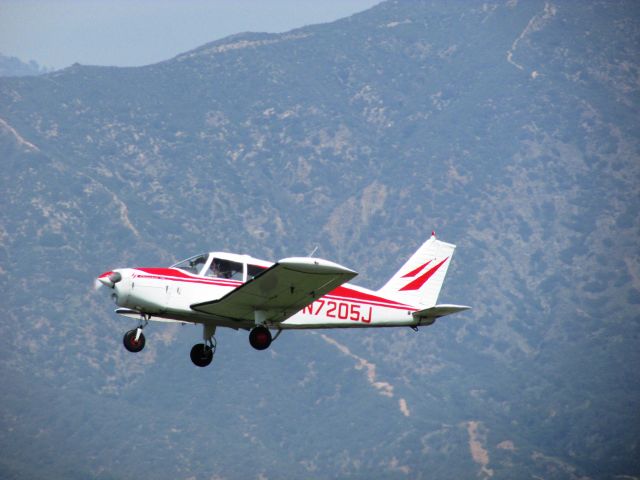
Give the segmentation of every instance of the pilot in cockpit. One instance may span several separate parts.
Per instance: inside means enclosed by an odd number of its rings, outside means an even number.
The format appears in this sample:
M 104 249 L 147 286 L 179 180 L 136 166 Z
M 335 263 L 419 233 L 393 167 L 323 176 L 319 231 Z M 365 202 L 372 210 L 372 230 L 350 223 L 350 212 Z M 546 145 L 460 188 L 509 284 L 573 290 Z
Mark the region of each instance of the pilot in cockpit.
M 219 277 L 220 275 L 220 266 L 218 258 L 214 258 L 212 262 L 206 275 L 210 277 Z
M 216 258 L 214 258 L 209 269 L 207 276 L 215 277 L 220 278 L 231 278 L 232 274 L 227 265 L 224 263 L 228 263 Z

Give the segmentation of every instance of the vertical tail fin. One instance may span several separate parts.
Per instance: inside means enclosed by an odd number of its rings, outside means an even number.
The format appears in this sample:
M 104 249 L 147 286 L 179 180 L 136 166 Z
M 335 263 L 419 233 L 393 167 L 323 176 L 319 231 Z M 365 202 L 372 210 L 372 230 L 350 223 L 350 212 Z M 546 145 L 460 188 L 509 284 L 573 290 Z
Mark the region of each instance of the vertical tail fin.
M 418 249 L 400 269 L 378 292 L 408 304 L 430 307 L 435 305 L 442 286 L 455 249 L 455 245 L 440 241 L 433 235 Z

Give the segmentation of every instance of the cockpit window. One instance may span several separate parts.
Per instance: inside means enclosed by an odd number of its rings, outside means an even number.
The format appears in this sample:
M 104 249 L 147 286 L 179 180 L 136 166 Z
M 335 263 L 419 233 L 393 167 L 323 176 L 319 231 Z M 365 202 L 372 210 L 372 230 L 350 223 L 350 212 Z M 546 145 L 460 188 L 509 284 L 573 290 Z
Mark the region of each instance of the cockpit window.
M 217 258 L 214 257 L 209 268 L 205 275 L 209 277 L 223 278 L 243 281 L 243 264 L 238 262 Z
M 186 260 L 180 262 L 172 266 L 172 268 L 177 268 L 188 272 L 197 275 L 199 274 L 206 263 L 209 254 L 200 254 L 202 255 L 197 255 Z

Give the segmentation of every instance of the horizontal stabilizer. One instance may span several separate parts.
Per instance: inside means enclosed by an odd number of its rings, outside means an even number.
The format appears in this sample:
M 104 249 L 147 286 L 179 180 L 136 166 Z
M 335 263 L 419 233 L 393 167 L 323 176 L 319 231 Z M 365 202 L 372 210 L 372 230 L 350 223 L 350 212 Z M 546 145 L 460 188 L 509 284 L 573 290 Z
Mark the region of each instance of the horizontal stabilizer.
M 420 325 L 430 325 L 435 322 L 436 319 L 441 317 L 456 313 L 471 309 L 471 307 L 467 306 L 447 304 L 441 304 L 422 310 L 413 313 L 413 317 L 418 321 Z

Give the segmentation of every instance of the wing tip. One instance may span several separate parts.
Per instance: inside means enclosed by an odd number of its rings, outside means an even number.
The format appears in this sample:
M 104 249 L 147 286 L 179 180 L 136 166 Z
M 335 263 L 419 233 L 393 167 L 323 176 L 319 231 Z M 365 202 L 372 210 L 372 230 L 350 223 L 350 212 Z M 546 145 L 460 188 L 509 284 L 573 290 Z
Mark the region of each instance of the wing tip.
M 346 274 L 356 276 L 357 272 L 334 262 L 318 258 L 308 257 L 290 257 L 278 261 L 277 263 L 286 267 L 289 268 L 306 273 L 333 274 Z

